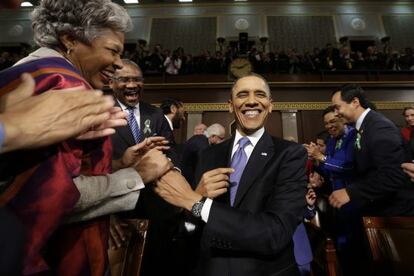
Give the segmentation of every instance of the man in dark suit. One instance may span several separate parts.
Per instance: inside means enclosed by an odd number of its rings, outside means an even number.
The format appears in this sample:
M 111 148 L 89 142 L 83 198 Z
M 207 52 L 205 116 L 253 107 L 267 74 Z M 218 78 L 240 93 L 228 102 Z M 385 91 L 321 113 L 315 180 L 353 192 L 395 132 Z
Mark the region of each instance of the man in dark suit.
M 155 136 L 162 136 L 171 142 L 173 136 L 168 124 L 161 109 L 155 107 L 142 101 L 141 100 L 144 82 L 141 69 L 134 62 L 124 59 L 122 69 L 116 71 L 110 85 L 117 104 L 128 114 L 127 118 L 128 122 L 127 126 L 117 128 L 115 134 L 111 136 L 113 148 L 113 167 L 119 166 L 119 160 L 126 149 L 131 146 L 148 137 Z M 178 212 L 176 208 L 167 203 L 154 192 L 152 185 L 147 185 L 141 192 L 135 211 L 134 216 L 140 218 L 146 218 L 151 220 L 149 232 L 148 243 L 146 250 L 146 258 L 144 258 L 142 275 L 160 275 L 165 273 L 170 270 L 172 264 L 168 266 L 169 256 L 174 247 L 173 236 L 178 223 Z M 113 239 L 122 240 L 123 233 L 119 223 L 111 223 L 111 235 L 116 235 Z M 154 259 L 164 262 L 165 266 L 154 265 Z M 113 222 L 118 221 L 114 217 Z
M 132 61 L 125 59 L 123 61 L 124 67 L 116 71 L 114 77 L 109 84 L 114 96 L 116 100 L 116 105 L 121 107 L 129 116 L 131 112 L 138 126 L 138 134 L 140 142 L 147 137 L 156 136 L 163 136 L 168 140 L 172 138 L 172 133 L 166 120 L 163 115 L 162 110 L 144 102 L 141 99 L 144 85 L 144 81 L 141 69 Z M 121 158 L 125 150 L 129 147 L 138 143 L 129 123 L 128 125 L 116 129 L 116 133 L 112 136 L 113 148 L 113 159 L 117 159 Z
M 264 130 L 264 122 L 272 110 L 271 96 L 268 84 L 261 76 L 253 74 L 238 79 L 233 86 L 229 107 L 230 112 L 234 114 L 237 128 L 236 134 L 230 139 L 206 149 L 201 156 L 197 176 L 203 175 L 195 192 L 178 172 L 171 171 L 164 175 L 157 183 L 156 191 L 167 201 L 177 206 L 184 208 L 204 222 L 199 259 L 196 271 L 200 275 L 235 275 L 240 276 L 249 275 L 299 275 L 293 252 L 292 236 L 303 216 L 305 206 L 306 180 L 305 174 L 306 152 L 301 145 L 273 137 Z
M 195 170 L 196 172 L 196 166 L 198 162 L 200 152 L 206 148 L 210 145 L 214 145 L 220 143 L 224 140 L 225 136 L 225 128 L 221 125 L 216 123 L 206 128 L 206 135 L 202 134 L 193 135 L 188 141 L 184 144 L 180 162 L 180 167 L 183 175 L 190 184 L 195 188 L 196 184 L 194 180 Z
M 401 165 L 405 160 L 403 142 L 398 128 L 389 120 L 379 113 L 369 108 L 370 103 L 366 99 L 363 89 L 355 85 L 349 84 L 342 87 L 332 95 L 332 101 L 337 113 L 353 123 L 358 131 L 355 143 L 354 162 L 356 173 L 355 180 L 351 181 L 347 187 L 333 192 L 330 197 L 330 203 L 335 207 L 339 208 L 351 201 L 354 206 L 360 209 L 363 215 L 389 216 L 397 216 L 414 215 L 414 187 L 402 170 Z

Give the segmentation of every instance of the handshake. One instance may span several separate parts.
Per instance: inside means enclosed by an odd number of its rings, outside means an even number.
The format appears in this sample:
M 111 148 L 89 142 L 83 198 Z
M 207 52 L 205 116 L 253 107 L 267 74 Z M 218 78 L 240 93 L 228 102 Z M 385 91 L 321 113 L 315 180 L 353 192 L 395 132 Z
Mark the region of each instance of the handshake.
M 114 171 L 128 167 L 133 167 L 141 177 L 144 183 L 150 183 L 155 182 L 156 185 L 155 190 L 162 198 L 171 204 L 190 210 L 193 204 L 203 197 L 214 198 L 227 192 L 229 185 L 229 174 L 233 173 L 235 169 L 229 168 L 219 168 L 208 171 L 203 174 L 195 191 L 193 191 L 190 185 L 181 174 L 178 170 L 173 170 L 174 166 L 171 160 L 162 152 L 169 149 L 168 142 L 165 137 L 149 137 L 140 143 L 128 148 L 121 159 L 113 161 L 112 166 Z
M 144 183 L 149 183 L 153 182 L 162 176 L 167 172 L 173 168 L 173 164 L 170 159 L 162 152 L 169 149 L 168 142 L 164 137 L 158 136 L 148 137 L 140 143 L 130 147 L 126 150 L 121 159 L 112 161 L 113 171 L 129 167 L 131 167 L 135 169 L 141 177 Z

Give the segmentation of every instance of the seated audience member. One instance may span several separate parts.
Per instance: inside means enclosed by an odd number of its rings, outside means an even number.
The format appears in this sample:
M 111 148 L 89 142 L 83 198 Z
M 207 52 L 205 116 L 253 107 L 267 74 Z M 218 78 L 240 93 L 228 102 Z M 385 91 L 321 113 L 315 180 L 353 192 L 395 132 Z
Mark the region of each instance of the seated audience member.
M 194 135 L 201 135 L 205 134 L 205 129 L 206 131 L 207 127 L 205 124 L 201 123 L 199 124 L 197 124 L 194 128 L 193 136 Z
M 407 126 L 401 129 L 401 133 L 404 139 L 405 144 L 406 146 L 407 156 L 407 160 L 411 160 L 410 161 L 414 159 L 414 136 L 413 132 L 414 124 L 414 107 L 410 106 L 403 109 L 403 115 L 407 124 Z
M 192 136 L 184 145 L 181 158 L 180 166 L 183 175 L 190 184 L 195 188 L 194 178 L 196 167 L 199 157 L 200 152 L 209 146 L 221 143 L 225 137 L 225 128 L 221 125 L 216 123 L 208 127 L 206 130 L 207 138 L 204 134 Z
M 167 56 L 164 62 L 165 72 L 171 75 L 178 75 L 179 71 L 180 70 L 182 65 L 182 61 L 177 52 L 175 50 L 174 53 L 173 52 L 172 56 Z
M 195 192 L 180 173 L 172 170 L 158 180 L 156 192 L 170 203 L 183 208 L 204 223 L 201 236 L 200 254 L 196 270 L 199 275 L 235 275 L 242 276 L 263 274 L 268 275 L 299 275 L 293 251 L 292 235 L 303 218 L 303 211 L 305 207 L 306 179 L 304 170 L 306 159 L 306 151 L 301 145 L 273 137 L 265 131 L 264 124 L 272 109 L 272 103 L 269 85 L 260 75 L 252 74 L 239 79 L 233 84 L 229 106 L 230 112 L 234 114 L 237 127 L 235 135 L 230 139 L 204 150 L 200 158 L 196 180 L 199 184 Z M 226 168 L 230 163 L 232 168 Z

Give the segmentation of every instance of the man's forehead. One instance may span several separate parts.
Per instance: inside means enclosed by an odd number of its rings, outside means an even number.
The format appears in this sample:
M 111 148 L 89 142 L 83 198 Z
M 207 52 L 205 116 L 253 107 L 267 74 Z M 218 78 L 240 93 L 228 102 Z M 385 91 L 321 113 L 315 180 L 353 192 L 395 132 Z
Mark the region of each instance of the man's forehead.
M 142 73 L 139 69 L 132 65 L 126 64 L 124 64 L 123 68 L 115 71 L 115 74 L 119 76 L 120 75 L 131 76 L 137 76 L 142 77 Z
M 329 120 L 335 118 L 337 118 L 336 114 L 334 113 L 336 112 L 329 112 L 325 114 L 324 117 L 325 120 Z
M 254 91 L 259 90 L 264 91 L 268 94 L 270 95 L 270 92 L 268 86 L 264 80 L 256 76 L 246 76 L 248 77 L 244 77 L 237 80 L 233 88 L 233 93 L 236 93 L 242 91 Z

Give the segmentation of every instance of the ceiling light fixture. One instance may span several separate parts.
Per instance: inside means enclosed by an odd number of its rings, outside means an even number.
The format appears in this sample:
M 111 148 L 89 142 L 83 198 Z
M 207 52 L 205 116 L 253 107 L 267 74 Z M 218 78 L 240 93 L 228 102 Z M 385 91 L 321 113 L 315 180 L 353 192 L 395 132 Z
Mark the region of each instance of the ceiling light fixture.
M 179 0 L 179 2 L 192 2 L 192 0 Z
M 20 6 L 23 7 L 33 7 L 33 4 L 27 1 L 23 2 L 22 2 Z
M 137 4 L 140 2 L 137 0 L 122 0 L 125 2 L 123 3 L 130 4 Z

